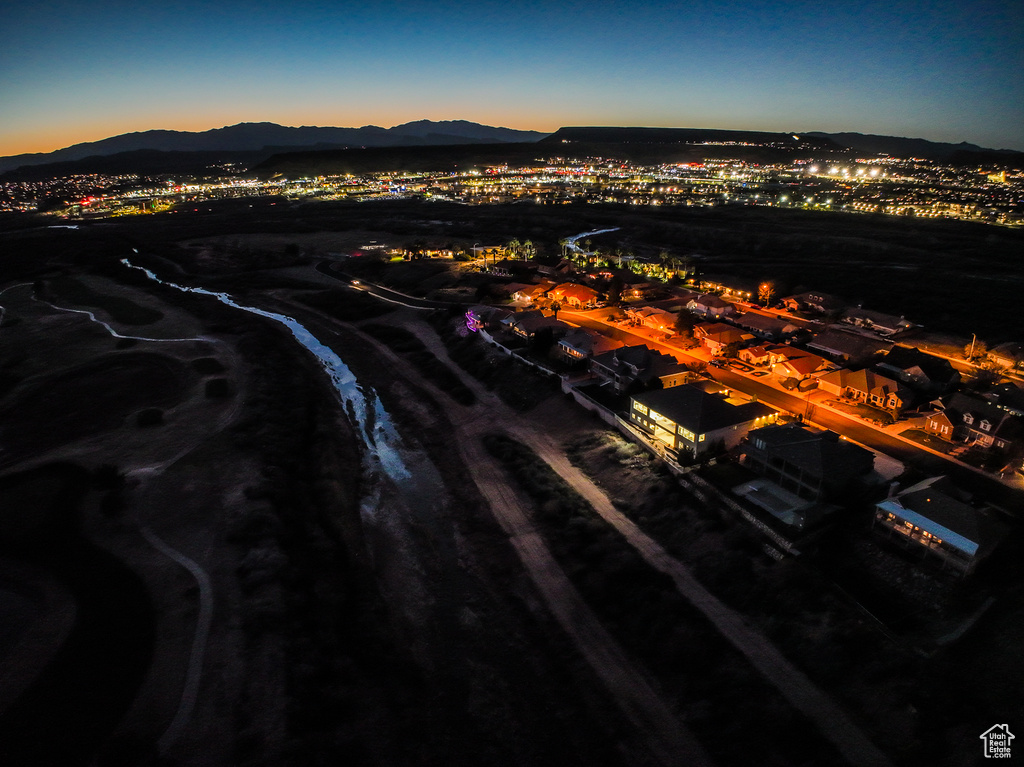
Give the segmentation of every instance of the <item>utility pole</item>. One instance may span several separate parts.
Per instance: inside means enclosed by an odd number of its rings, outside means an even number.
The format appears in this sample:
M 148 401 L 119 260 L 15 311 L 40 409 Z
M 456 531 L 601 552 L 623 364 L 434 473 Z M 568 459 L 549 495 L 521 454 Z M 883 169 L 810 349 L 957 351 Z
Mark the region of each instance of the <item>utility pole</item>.
M 968 360 L 970 362 L 972 362 L 974 358 L 974 354 L 976 338 L 976 334 L 972 333 L 972 342 Z

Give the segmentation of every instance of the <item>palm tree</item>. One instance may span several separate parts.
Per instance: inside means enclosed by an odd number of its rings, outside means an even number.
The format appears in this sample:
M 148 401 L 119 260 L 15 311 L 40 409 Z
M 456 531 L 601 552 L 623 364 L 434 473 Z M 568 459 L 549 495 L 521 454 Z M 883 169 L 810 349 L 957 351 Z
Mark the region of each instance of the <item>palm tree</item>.
M 506 247 L 509 252 L 514 256 L 518 255 L 522 246 L 520 242 L 517 238 L 515 238 L 509 242 Z
M 522 243 L 522 251 L 524 256 L 527 260 L 531 260 L 536 256 L 537 252 L 536 248 L 531 240 L 527 240 Z

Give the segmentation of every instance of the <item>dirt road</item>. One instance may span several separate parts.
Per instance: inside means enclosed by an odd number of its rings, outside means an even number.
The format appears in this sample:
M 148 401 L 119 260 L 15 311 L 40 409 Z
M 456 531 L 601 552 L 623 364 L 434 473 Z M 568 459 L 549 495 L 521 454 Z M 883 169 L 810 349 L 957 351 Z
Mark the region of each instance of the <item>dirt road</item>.
M 465 379 L 481 401 L 475 408 L 485 410 L 488 416 L 471 418 L 460 408 L 452 417 L 469 439 L 464 440 L 462 449 L 476 481 L 493 507 L 548 600 L 549 606 L 570 633 L 581 635 L 578 644 L 593 662 L 599 662 L 599 648 L 586 648 L 586 641 L 595 629 L 585 625 L 595 617 L 587 609 L 584 616 L 568 608 L 574 599 L 581 599 L 568 582 L 564 591 L 558 580 L 567 578 L 545 549 L 528 547 L 524 542 L 535 537 L 522 511 L 500 489 L 505 477 L 492 477 L 486 455 L 477 437 L 496 430 L 496 424 L 515 424 L 507 431 L 532 449 L 560 476 L 582 495 L 603 519 L 615 527 L 652 567 L 670 576 L 681 594 L 704 614 L 720 632 L 795 708 L 809 718 L 819 730 L 853 765 L 891 765 L 888 759 L 863 733 L 836 702 L 790 662 L 767 638 L 745 623 L 741 616 L 707 591 L 685 567 L 614 507 L 606 494 L 568 460 L 564 452 L 550 437 L 510 410 L 469 376 Z M 417 323 L 408 323 L 408 328 L 417 334 L 434 354 L 454 367 L 438 337 Z M 615 674 L 605 682 L 627 708 L 633 701 L 629 692 L 615 688 Z

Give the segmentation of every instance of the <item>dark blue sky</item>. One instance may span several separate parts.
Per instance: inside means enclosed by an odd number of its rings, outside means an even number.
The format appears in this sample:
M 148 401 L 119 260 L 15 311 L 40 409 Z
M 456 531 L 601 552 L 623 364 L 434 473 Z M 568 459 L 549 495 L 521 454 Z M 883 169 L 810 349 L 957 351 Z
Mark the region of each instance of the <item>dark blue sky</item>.
M 47 150 L 125 132 L 155 128 L 203 130 L 244 121 L 271 121 L 289 125 L 388 126 L 416 119 L 464 119 L 508 127 L 553 130 L 562 125 L 632 125 L 880 133 L 1024 150 L 1024 3 L 1018 2 L 626 2 L 486 2 L 469 5 L 445 2 L 133 2 L 42 2 L 0 9 L 0 154 Z

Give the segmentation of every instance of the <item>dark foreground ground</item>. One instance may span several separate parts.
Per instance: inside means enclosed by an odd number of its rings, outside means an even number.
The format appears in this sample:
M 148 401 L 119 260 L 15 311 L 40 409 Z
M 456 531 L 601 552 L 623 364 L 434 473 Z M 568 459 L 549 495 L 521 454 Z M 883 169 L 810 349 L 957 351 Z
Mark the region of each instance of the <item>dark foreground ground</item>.
M 555 622 L 480 492 L 457 440 L 456 409 L 474 402 L 394 327 L 430 335 L 434 326 L 351 297 L 308 269 L 274 270 L 315 260 L 319 253 L 244 245 L 247 234 L 304 235 L 322 231 L 423 239 L 533 239 L 553 254 L 558 237 L 618 223 L 634 245 L 705 249 L 707 262 L 796 279 L 849 296 L 853 284 L 883 302 L 887 284 L 880 269 L 899 255 L 929 289 L 973 278 L 995 286 L 989 313 L 948 303 L 952 325 L 972 319 L 1010 328 L 1020 234 L 998 230 L 859 228 L 870 219 L 837 217 L 847 229 L 827 227 L 829 217 L 765 219 L 742 211 L 643 215 L 615 209 L 548 210 L 421 205 L 277 206 L 215 207 L 206 213 L 71 230 L 21 230 L 4 233 L 3 274 L 0 331 L 0 650 L 24 673 L 0 677 L 0 760 L 5 764 L 295 764 L 442 765 L 651 764 L 657 760 L 572 640 Z M 951 649 L 924 660 L 828 597 L 821 608 L 771 608 L 775 584 L 781 604 L 808 589 L 808 573 L 775 570 L 696 502 L 670 489 L 653 467 L 609 461 L 598 425 L 568 416 L 544 385 L 511 370 L 493 386 L 518 412 L 565 438 L 618 502 L 667 538 L 692 530 L 677 550 L 720 594 L 762 623 L 764 631 L 853 712 L 853 719 L 899 764 L 960 764 L 978 749 L 971 709 L 1019 722 L 1014 688 L 984 660 L 1014 669 L 1019 594 Z M 829 743 L 770 689 L 598 521 L 575 511 L 563 531 L 537 524 L 595 613 L 719 764 L 838 764 Z M 117 264 L 132 248 L 165 278 L 228 291 L 252 303 L 295 314 L 336 350 L 394 419 L 428 492 L 411 499 L 361 471 L 362 442 L 313 359 L 274 325 L 214 303 L 157 288 Z M 530 498 L 531 482 L 507 475 L 508 490 L 541 521 L 558 516 L 562 497 Z M 213 252 L 174 243 L 228 234 L 241 239 Z M 162 340 L 118 339 L 86 316 L 55 307 L 88 309 L 123 335 Z M 843 257 L 822 262 L 829 248 Z

